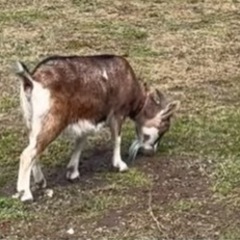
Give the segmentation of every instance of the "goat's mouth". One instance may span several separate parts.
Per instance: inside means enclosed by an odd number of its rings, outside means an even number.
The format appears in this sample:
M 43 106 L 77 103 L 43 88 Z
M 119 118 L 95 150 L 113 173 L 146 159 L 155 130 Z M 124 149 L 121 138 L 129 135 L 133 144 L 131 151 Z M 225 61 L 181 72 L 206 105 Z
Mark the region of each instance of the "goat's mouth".
M 129 159 L 130 161 L 134 161 L 138 153 L 139 153 L 146 156 L 151 157 L 154 155 L 157 150 L 157 148 L 159 145 L 159 144 L 161 141 L 163 134 L 161 134 L 154 142 L 152 145 L 146 146 L 141 141 L 137 140 L 135 140 L 132 144 L 129 149 Z
M 139 152 L 141 154 L 148 157 L 152 157 L 155 153 L 155 149 L 153 148 L 148 148 L 140 147 Z
M 139 142 L 135 141 L 131 146 L 129 150 L 129 161 L 133 161 L 135 160 L 137 155 L 139 154 L 150 157 L 154 155 L 156 151 L 156 148 L 151 146 L 152 147 L 146 147 Z

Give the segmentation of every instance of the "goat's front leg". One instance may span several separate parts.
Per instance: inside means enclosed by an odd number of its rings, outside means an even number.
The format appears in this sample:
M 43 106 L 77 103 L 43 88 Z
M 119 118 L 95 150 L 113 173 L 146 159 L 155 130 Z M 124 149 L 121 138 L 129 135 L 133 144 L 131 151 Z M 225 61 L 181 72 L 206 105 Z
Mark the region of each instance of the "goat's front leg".
M 75 145 L 70 161 L 67 166 L 67 171 L 66 178 L 70 180 L 73 180 L 79 178 L 80 174 L 79 173 L 79 169 L 78 171 L 79 166 L 80 156 L 82 152 L 84 145 L 84 144 L 86 140 L 86 136 L 79 138 L 76 139 Z
M 121 118 L 113 117 L 112 117 L 110 121 L 110 128 L 112 136 L 112 139 L 114 143 L 113 158 L 112 163 L 114 167 L 119 169 L 120 173 L 121 172 L 128 170 L 128 167 L 126 163 L 122 160 L 121 155 L 121 134 L 122 120 Z

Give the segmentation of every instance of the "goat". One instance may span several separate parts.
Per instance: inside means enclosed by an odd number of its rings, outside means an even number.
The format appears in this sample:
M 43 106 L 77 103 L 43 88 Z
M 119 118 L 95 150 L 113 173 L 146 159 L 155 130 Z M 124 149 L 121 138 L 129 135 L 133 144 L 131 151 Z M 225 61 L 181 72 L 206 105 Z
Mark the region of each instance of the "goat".
M 54 56 L 47 58 L 39 63 L 31 73 L 21 61 L 16 63 L 16 73 L 20 79 L 20 98 L 24 116 L 29 132 L 29 144 L 21 154 L 17 185 L 17 192 L 15 196 L 23 201 L 34 200 L 30 188 L 30 176 L 32 171 L 35 183 L 46 188 L 46 181 L 37 158 L 46 148 L 52 142 L 65 130 L 72 132 L 76 135 L 75 146 L 70 161 L 67 166 L 66 177 L 71 180 L 79 178 L 79 161 L 87 136 L 91 133 L 97 132 L 105 125 L 109 126 L 114 144 L 112 165 L 120 171 L 126 171 L 128 167 L 121 157 L 121 128 L 124 121 L 127 117 L 134 121 L 136 126 L 137 138 L 130 147 L 130 156 L 135 157 L 139 149 L 146 153 L 154 153 L 161 138 L 170 126 L 170 118 L 178 107 L 179 101 L 167 102 L 162 93 L 158 90 L 151 92 L 138 81 L 132 68 L 124 57 L 112 55 L 97 55 L 93 56 Z

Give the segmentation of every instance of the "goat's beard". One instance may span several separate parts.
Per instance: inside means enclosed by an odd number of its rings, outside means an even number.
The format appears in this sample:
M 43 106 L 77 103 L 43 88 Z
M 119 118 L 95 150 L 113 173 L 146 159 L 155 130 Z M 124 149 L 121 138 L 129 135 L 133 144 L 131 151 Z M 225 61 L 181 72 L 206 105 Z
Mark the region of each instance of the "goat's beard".
M 134 161 L 142 145 L 140 141 L 136 139 L 132 144 L 129 149 L 129 159 L 130 161 Z

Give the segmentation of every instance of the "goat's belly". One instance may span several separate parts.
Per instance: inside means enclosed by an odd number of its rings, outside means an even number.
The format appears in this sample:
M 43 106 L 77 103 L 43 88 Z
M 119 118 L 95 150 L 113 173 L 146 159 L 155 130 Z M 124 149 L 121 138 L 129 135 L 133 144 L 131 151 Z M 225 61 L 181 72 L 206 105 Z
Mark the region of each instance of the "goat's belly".
M 98 125 L 92 123 L 91 121 L 87 120 L 79 120 L 79 121 L 73 124 L 70 124 L 66 129 L 66 133 L 71 134 L 69 135 L 82 136 L 92 134 L 93 134 L 100 131 L 105 125 L 105 122 L 104 122 L 97 124 Z

